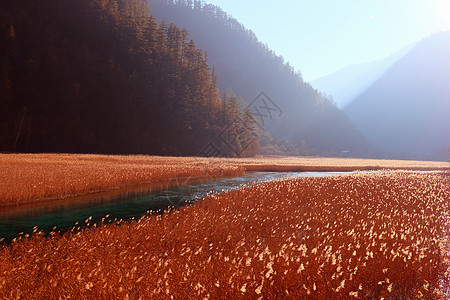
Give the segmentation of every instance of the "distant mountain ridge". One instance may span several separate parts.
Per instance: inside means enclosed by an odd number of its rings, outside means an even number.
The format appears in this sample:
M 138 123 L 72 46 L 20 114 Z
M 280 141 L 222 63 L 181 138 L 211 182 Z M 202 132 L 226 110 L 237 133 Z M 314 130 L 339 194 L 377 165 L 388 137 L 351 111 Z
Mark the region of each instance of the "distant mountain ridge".
M 378 149 L 379 154 L 384 156 L 417 159 L 447 160 L 447 150 L 450 146 L 450 31 L 435 34 L 423 40 L 419 43 L 366 91 L 345 108 L 346 112 L 365 135 L 374 148 Z
M 339 108 L 343 108 L 348 105 L 372 85 L 377 80 L 385 74 L 393 64 L 404 56 L 413 48 L 415 44 L 412 44 L 393 54 L 383 59 L 365 63 L 351 65 L 326 76 L 315 80 L 311 82 L 311 85 L 325 94 L 331 96 L 333 100 Z
M 215 71 L 218 76 L 218 86 L 222 92 L 231 87 L 236 94 L 244 98 L 250 104 L 262 91 L 275 102 L 282 111 L 281 120 L 268 130 L 275 139 L 287 142 L 298 149 L 302 149 L 298 154 L 334 155 L 349 151 L 351 155 L 361 155 L 367 152 L 367 147 L 363 136 L 347 116 L 319 93 L 309 84 L 304 82 L 300 74 L 291 66 L 269 49 L 267 45 L 260 43 L 252 31 L 247 29 L 240 23 L 218 7 L 199 1 L 177 0 L 148 0 L 151 13 L 160 22 L 174 23 L 178 26 L 188 30 L 198 46 L 208 52 L 210 65 L 216 67 Z

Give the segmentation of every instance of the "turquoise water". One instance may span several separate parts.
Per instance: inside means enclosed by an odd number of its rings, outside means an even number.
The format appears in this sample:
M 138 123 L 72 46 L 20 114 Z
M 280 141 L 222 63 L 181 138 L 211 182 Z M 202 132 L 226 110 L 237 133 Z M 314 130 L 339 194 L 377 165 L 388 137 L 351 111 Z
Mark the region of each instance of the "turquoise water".
M 47 205 L 23 207 L 0 213 L 0 237 L 3 243 L 7 243 L 20 234 L 30 234 L 36 226 L 39 231 L 46 233 L 53 231 L 64 231 L 74 227 L 81 227 L 86 226 L 84 221 L 90 218 L 89 223 L 98 223 L 108 215 L 107 221 L 122 220 L 126 221 L 135 218 L 139 218 L 150 212 L 159 213 L 169 207 L 179 207 L 193 202 L 204 197 L 209 191 L 221 192 L 236 188 L 242 185 L 249 185 L 259 182 L 306 176 L 311 177 L 324 176 L 342 173 L 327 172 L 251 172 L 240 177 L 221 179 L 207 182 L 175 186 L 167 189 L 154 191 L 139 195 L 117 195 L 110 197 L 91 195 L 90 199 L 81 201 L 66 200 L 53 202 Z

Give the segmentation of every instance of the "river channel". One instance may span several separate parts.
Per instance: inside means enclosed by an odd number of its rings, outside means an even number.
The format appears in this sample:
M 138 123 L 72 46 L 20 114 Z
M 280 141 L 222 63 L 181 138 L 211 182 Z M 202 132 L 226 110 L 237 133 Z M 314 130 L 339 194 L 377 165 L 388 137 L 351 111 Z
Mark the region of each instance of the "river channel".
M 53 231 L 63 231 L 78 226 L 82 227 L 88 218 L 91 224 L 100 222 L 106 215 L 108 221 L 121 220 L 127 221 L 133 218 L 139 218 L 150 212 L 157 213 L 171 207 L 179 207 L 191 203 L 202 198 L 210 192 L 222 192 L 237 188 L 243 185 L 249 185 L 261 182 L 300 177 L 318 177 L 344 173 L 336 172 L 250 172 L 240 177 L 219 179 L 212 181 L 188 184 L 176 184 L 166 188 L 152 188 L 145 192 L 108 195 L 90 195 L 82 200 L 76 199 L 68 199 L 41 204 L 9 209 L 0 212 L 0 239 L 3 243 L 7 243 L 20 234 L 31 234 L 36 228 L 45 233 Z

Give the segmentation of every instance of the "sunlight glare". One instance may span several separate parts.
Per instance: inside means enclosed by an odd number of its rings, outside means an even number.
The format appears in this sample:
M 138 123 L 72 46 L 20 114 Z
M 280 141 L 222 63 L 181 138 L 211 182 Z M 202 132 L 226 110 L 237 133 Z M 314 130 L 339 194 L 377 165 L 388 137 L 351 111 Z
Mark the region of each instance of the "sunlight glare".
M 440 20 L 445 29 L 450 29 L 450 0 L 437 0 L 436 3 L 436 8 L 440 17 Z

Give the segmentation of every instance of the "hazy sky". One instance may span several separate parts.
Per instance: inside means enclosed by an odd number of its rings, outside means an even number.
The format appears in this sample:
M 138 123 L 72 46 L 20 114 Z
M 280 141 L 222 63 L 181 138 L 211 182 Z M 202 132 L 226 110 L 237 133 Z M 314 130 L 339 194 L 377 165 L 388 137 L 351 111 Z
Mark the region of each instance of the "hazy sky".
M 301 70 L 305 81 L 310 81 L 352 64 L 371 61 L 389 56 L 407 45 L 417 41 L 435 32 L 450 29 L 450 0 L 282 0 L 278 1 L 270 0 L 206 0 L 206 2 L 219 6 L 238 20 L 245 26 L 255 32 L 260 41 L 268 44 L 270 48 L 290 62 L 297 70 Z

